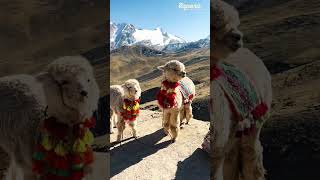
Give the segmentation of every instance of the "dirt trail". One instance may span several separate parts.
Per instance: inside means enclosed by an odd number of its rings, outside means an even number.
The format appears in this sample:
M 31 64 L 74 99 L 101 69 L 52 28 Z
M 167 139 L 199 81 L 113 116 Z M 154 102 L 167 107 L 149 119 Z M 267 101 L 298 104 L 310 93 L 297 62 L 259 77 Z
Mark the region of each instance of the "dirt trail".
M 112 180 L 123 180 L 128 179 L 133 180 L 137 179 L 142 180 L 164 180 L 162 179 L 168 180 L 172 179 L 181 180 L 195 180 L 208 180 L 210 174 L 208 156 L 201 148 L 201 144 L 206 133 L 209 127 L 209 123 L 200 120 L 192 119 L 190 125 L 185 126 L 180 132 L 179 138 L 176 143 L 171 144 L 169 136 L 165 136 L 161 126 L 162 120 L 161 112 L 145 110 L 142 110 L 138 125 L 140 137 L 136 140 L 132 139 L 123 142 L 121 146 L 117 145 L 111 149 L 110 154 L 111 155 L 110 170 Z M 127 128 L 124 133 L 124 139 L 131 138 L 131 129 Z M 114 142 L 116 138 L 116 133 L 111 135 L 111 142 Z

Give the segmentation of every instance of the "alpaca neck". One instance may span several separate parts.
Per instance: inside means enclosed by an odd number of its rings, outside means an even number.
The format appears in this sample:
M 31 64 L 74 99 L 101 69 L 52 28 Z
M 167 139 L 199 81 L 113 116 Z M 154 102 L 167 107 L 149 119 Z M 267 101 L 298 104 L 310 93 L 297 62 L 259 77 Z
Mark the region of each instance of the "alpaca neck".
M 212 67 L 217 65 L 219 61 L 219 59 L 213 56 L 210 58 L 210 66 Z

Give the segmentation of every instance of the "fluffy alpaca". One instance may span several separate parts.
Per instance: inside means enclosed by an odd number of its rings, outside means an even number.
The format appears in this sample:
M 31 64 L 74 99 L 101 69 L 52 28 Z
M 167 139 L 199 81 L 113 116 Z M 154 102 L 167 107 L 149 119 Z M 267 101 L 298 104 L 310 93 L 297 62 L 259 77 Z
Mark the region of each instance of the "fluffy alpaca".
M 54 117 L 60 122 L 70 126 L 83 121 L 87 118 L 91 118 L 93 111 L 97 110 L 97 104 L 99 96 L 99 89 L 94 76 L 92 67 L 87 60 L 79 56 L 68 56 L 57 59 L 49 65 L 47 71 L 36 76 L 26 75 L 18 75 L 8 76 L 0 78 L 0 94 L 1 100 L 0 104 L 1 108 L 0 113 L 0 145 L 8 154 L 11 160 L 9 169 L 6 178 L 11 180 L 15 180 L 20 173 L 22 179 L 27 180 L 36 179 L 32 171 L 32 155 L 40 133 L 39 129 L 43 124 L 45 117 L 45 112 L 48 117 Z
M 120 141 L 122 137 L 123 132 L 125 128 L 126 123 L 131 127 L 133 132 L 133 136 L 136 137 L 138 136 L 136 127 L 137 123 L 137 122 L 136 118 L 130 120 L 125 118 L 122 113 L 125 113 L 124 106 L 125 101 L 128 100 L 132 102 L 137 101 L 140 99 L 141 94 L 141 90 L 139 82 L 135 79 L 130 79 L 126 81 L 125 82 L 125 83 L 121 85 L 112 85 L 110 88 L 110 107 L 112 112 L 111 121 L 111 130 L 116 124 L 116 126 L 118 130 L 117 141 Z M 113 130 L 110 131 L 113 132 Z
M 185 68 L 184 64 L 176 60 L 171 60 L 164 65 L 157 68 L 163 72 L 162 86 L 157 98 L 158 102 L 160 106 L 163 110 L 163 127 L 166 134 L 170 134 L 173 142 L 177 139 L 180 130 L 180 126 L 185 118 L 187 125 L 193 116 L 192 111 L 192 101 L 195 96 L 195 86 L 191 79 L 186 76 Z
M 245 75 L 247 81 L 251 82 L 258 97 L 258 101 L 265 104 L 268 110 L 263 118 L 261 118 L 261 124 L 250 134 L 240 138 L 236 137 L 237 131 L 237 127 L 240 123 L 235 112 L 231 108 L 234 104 L 230 103 L 235 99 L 229 98 L 232 96 L 226 95 L 225 89 L 217 79 L 212 80 L 210 89 L 211 97 L 211 106 L 210 111 L 211 123 L 210 132 L 211 136 L 210 140 L 211 158 L 211 180 L 235 180 L 239 179 L 250 180 L 263 180 L 265 172 L 263 165 L 262 147 L 259 138 L 260 132 L 262 125 L 268 116 L 270 110 L 272 98 L 271 77 L 263 62 L 249 50 L 242 48 L 242 34 L 238 29 L 240 22 L 237 11 L 231 5 L 219 0 L 214 0 L 212 5 L 213 9 L 212 27 L 213 33 L 213 50 L 211 56 L 211 76 L 221 77 L 220 72 L 214 70 L 225 62 L 231 64 L 239 70 Z M 254 116 L 243 117 L 245 120 L 253 122 Z

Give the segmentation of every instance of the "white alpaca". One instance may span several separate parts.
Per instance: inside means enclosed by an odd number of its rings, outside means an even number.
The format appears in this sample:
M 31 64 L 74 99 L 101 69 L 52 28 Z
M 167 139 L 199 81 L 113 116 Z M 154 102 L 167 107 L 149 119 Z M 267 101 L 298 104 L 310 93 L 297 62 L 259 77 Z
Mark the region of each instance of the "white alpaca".
M 231 6 L 224 2 L 219 0 L 213 1 L 213 22 L 212 27 L 214 36 L 213 43 L 213 52 L 211 56 L 211 75 L 213 78 L 210 89 L 211 99 L 210 115 L 211 119 L 211 139 L 211 180 L 235 180 L 239 179 L 248 180 L 263 180 L 265 171 L 263 165 L 262 147 L 259 138 L 260 132 L 262 125 L 268 116 L 271 106 L 272 97 L 271 76 L 261 60 L 249 50 L 242 48 L 242 33 L 237 29 L 240 23 L 237 11 Z M 263 113 L 265 116 L 259 119 L 260 124 L 257 125 L 256 130 L 241 137 L 235 137 L 243 134 L 238 128 L 255 127 L 247 122 L 255 122 L 253 113 L 248 111 L 248 116 L 238 115 L 239 111 L 230 108 L 233 106 L 237 108 L 234 97 L 228 93 L 227 86 L 228 82 L 224 79 L 224 73 L 221 67 L 226 67 L 225 62 L 229 64 L 240 72 L 241 72 L 246 82 L 250 82 L 253 87 L 254 91 L 258 98 L 258 102 L 263 103 L 268 108 L 261 108 L 268 111 Z M 244 120 L 239 122 L 239 117 Z
M 180 130 L 180 126 L 185 118 L 186 120 L 186 124 L 188 124 L 193 116 L 192 112 L 192 108 L 191 104 L 195 96 L 195 86 L 191 79 L 186 76 L 185 68 L 184 64 L 176 60 L 173 60 L 168 62 L 164 65 L 157 68 L 163 72 L 163 77 L 161 89 L 157 97 L 158 102 L 160 106 L 163 110 L 163 126 L 165 133 L 170 135 L 173 142 L 177 139 Z
M 21 179 L 28 180 L 35 179 L 35 175 L 32 172 L 32 159 L 33 151 L 35 147 L 37 139 L 40 133 L 39 130 L 42 125 L 45 118 L 45 112 L 48 117 L 54 117 L 60 122 L 65 124 L 72 125 L 81 122 L 85 119 L 91 117 L 93 112 L 97 109 L 97 104 L 99 96 L 99 89 L 94 76 L 92 67 L 87 60 L 79 56 L 68 56 L 57 59 L 49 65 L 47 71 L 36 76 L 24 75 L 18 75 L 8 76 L 0 78 L 0 104 L 1 108 L 0 113 L 0 145 L 8 154 L 11 160 L 9 169 L 6 178 L 10 180 L 15 180 L 19 174 Z
M 135 119 L 128 119 L 122 114 L 126 112 L 124 108 L 125 104 L 125 102 L 138 102 L 140 98 L 141 94 L 141 89 L 139 83 L 136 79 L 130 79 L 126 81 L 125 82 L 125 83 L 121 85 L 114 85 L 110 86 L 110 101 L 111 117 L 110 122 L 111 120 L 111 132 L 113 132 L 112 128 L 116 125 L 116 126 L 118 130 L 117 141 L 120 141 L 122 137 L 123 132 L 125 128 L 126 123 L 132 128 L 133 134 L 134 137 L 138 137 L 136 128 L 137 122 L 138 113 Z

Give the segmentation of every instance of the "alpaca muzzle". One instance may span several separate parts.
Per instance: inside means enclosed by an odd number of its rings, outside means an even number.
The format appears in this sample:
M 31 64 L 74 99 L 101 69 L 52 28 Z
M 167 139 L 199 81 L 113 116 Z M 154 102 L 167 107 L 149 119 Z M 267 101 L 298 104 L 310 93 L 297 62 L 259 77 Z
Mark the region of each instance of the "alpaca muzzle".
M 186 72 L 182 71 L 182 73 L 181 71 L 179 75 L 182 77 L 186 77 Z

